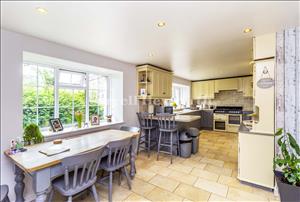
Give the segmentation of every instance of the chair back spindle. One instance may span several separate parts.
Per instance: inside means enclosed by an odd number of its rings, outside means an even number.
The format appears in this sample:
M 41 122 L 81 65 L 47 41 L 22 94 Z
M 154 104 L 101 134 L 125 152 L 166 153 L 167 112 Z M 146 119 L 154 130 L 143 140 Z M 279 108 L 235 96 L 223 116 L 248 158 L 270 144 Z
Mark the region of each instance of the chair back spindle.
M 163 113 L 159 114 L 157 114 L 157 116 L 160 130 L 161 129 L 172 129 L 176 127 L 175 114 Z
M 104 149 L 97 150 L 86 153 L 68 157 L 62 160 L 62 164 L 65 170 L 64 173 L 64 187 L 65 191 L 67 191 L 71 189 L 76 189 L 77 186 L 82 186 L 92 180 L 96 180 L 96 174 L 100 163 L 103 150 Z

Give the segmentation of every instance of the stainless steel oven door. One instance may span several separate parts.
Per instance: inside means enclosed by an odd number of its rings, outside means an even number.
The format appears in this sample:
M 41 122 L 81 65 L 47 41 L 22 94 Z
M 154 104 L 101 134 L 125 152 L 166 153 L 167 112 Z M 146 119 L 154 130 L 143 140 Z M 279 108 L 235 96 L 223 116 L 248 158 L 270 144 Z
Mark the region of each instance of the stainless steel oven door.
M 222 120 L 214 120 L 214 130 L 218 130 L 225 131 L 226 129 L 226 122 Z
M 233 124 L 240 125 L 241 121 L 241 115 L 233 115 L 229 114 L 228 117 L 228 124 Z

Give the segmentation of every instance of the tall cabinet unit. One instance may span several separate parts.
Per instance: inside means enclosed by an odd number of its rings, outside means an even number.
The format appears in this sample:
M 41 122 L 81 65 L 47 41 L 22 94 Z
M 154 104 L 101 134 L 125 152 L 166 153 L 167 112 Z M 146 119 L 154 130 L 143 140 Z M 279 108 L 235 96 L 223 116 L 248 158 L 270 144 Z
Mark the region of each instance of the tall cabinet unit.
M 150 65 L 143 65 L 137 67 L 137 98 L 140 99 L 170 99 L 172 96 L 172 72 L 158 68 L 155 67 Z
M 253 49 L 254 51 L 253 56 L 255 63 L 253 71 L 253 84 L 254 110 L 252 129 L 248 131 L 240 131 L 238 138 L 238 179 L 269 188 L 274 188 L 273 160 L 274 156 L 274 134 L 275 112 L 275 72 L 274 74 L 275 66 L 275 34 L 269 34 L 254 38 L 253 45 L 254 45 Z M 249 82 L 246 79 L 245 82 Z

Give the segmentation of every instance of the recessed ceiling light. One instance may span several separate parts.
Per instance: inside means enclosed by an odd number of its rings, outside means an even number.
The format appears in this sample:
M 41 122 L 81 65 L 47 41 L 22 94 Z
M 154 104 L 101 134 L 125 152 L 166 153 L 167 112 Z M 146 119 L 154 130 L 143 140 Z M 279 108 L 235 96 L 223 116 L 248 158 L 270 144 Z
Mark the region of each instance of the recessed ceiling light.
M 245 28 L 243 32 L 246 33 L 248 33 L 252 31 L 252 29 L 250 28 Z
M 151 52 L 147 55 L 150 57 L 153 57 L 154 55 L 155 54 Z
M 158 22 L 157 26 L 159 27 L 163 27 L 167 24 L 163 21 L 159 21 L 161 22 Z
M 47 14 L 48 13 L 47 9 L 41 7 L 37 7 L 36 10 L 38 13 L 43 14 Z

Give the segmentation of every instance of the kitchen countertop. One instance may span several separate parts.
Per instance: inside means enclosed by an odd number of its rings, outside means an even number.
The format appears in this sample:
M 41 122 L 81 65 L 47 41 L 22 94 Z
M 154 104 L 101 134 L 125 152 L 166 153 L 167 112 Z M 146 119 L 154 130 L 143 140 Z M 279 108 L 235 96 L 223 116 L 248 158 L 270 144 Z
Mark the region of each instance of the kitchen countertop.
M 257 135 L 272 136 L 274 136 L 274 134 L 270 133 L 264 133 L 252 131 L 243 124 L 243 121 L 240 125 L 239 129 L 239 133 L 243 133 Z
M 198 120 L 202 119 L 201 118 L 201 116 L 197 115 L 183 115 L 177 114 L 175 117 L 175 121 L 178 122 L 192 122 Z M 155 120 L 157 120 L 157 117 L 155 116 L 152 118 Z
M 182 109 L 184 110 L 176 111 L 175 109 L 174 114 L 178 114 L 178 115 L 190 113 L 195 112 L 199 112 L 203 110 L 214 110 L 212 109 L 199 109 L 195 110 L 187 109 Z

